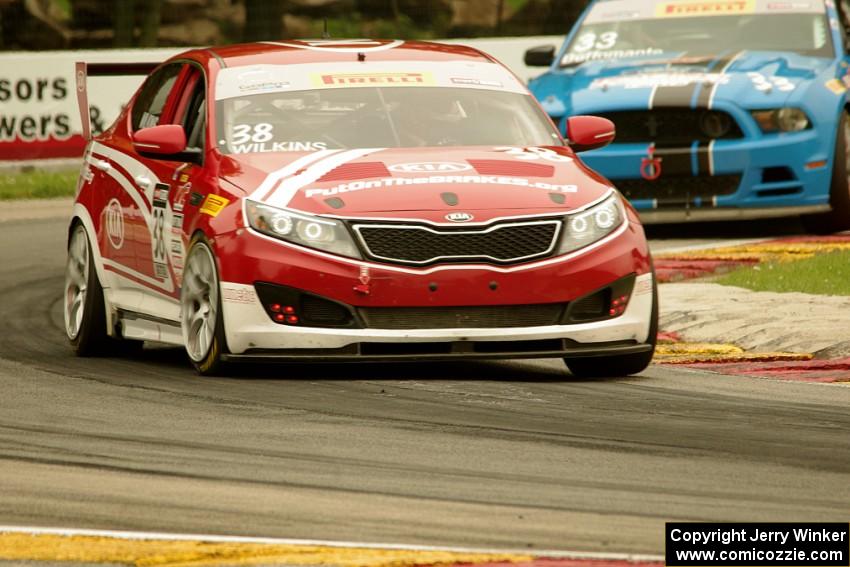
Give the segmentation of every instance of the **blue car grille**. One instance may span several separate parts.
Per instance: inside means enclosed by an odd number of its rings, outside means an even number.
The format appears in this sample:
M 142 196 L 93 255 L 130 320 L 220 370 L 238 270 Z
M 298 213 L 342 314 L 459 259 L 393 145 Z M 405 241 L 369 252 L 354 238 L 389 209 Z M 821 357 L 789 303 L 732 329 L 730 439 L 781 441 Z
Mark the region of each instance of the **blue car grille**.
M 695 141 L 706 142 L 717 139 L 739 139 L 743 137 L 742 131 L 732 116 L 725 112 L 712 110 L 670 107 L 665 107 L 647 110 L 620 111 L 594 114 L 611 120 L 616 126 L 616 143 L 639 143 L 654 142 L 659 145 L 670 146 L 687 146 Z
M 628 200 L 657 200 L 660 205 L 668 204 L 673 205 L 691 203 L 696 198 L 703 200 L 710 200 L 714 197 L 734 194 L 738 190 L 741 180 L 741 175 L 719 175 L 717 176 L 685 177 L 662 177 L 654 181 L 639 179 L 613 180 L 614 184 Z

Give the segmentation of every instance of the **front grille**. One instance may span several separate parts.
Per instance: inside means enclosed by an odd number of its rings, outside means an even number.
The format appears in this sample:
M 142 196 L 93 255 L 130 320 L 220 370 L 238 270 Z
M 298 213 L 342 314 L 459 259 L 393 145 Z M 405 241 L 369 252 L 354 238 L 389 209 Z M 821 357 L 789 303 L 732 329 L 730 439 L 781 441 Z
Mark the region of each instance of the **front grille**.
M 620 111 L 595 114 L 613 121 L 616 128 L 616 143 L 637 143 L 654 142 L 659 145 L 691 145 L 694 141 L 707 142 L 717 139 L 739 139 L 743 137 L 743 133 L 734 118 L 726 112 L 706 109 L 674 108 L 662 108 L 648 110 Z
M 696 198 L 703 200 L 710 199 L 714 197 L 733 194 L 737 191 L 741 181 L 741 175 L 728 175 L 689 177 L 666 177 L 662 177 L 653 181 L 641 179 L 613 180 L 614 185 L 630 200 L 655 199 L 661 202 L 691 202 Z
M 421 265 L 439 261 L 466 261 L 475 260 L 502 263 L 512 263 L 546 255 L 552 251 L 556 243 L 561 224 L 559 220 L 545 220 L 499 224 L 483 229 L 464 229 L 444 228 L 436 229 L 415 225 L 375 225 L 361 224 L 354 227 L 367 253 L 373 258 L 387 261 Z
M 552 304 L 501 306 L 428 307 L 410 307 L 396 308 L 370 307 L 357 309 L 361 318 L 367 328 L 400 330 L 423 329 L 476 328 L 504 328 L 554 325 L 559 323 L 566 307 L 564 303 Z

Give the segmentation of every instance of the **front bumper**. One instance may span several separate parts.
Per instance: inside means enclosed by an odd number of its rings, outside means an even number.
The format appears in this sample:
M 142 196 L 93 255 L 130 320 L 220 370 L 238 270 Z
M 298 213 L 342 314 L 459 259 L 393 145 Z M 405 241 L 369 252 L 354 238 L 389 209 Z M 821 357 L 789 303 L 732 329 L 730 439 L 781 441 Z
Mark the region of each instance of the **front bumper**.
M 223 319 L 230 358 L 355 360 L 543 357 L 623 354 L 646 350 L 652 312 L 653 284 L 648 251 L 640 224 L 629 223 L 591 249 L 570 256 L 517 266 L 456 265 L 414 269 L 350 260 L 312 252 L 250 233 L 216 241 L 216 254 L 220 261 Z M 254 282 L 268 282 L 296 288 L 354 307 L 445 307 L 569 303 L 630 274 L 637 274 L 625 312 L 614 318 L 591 322 L 523 327 L 411 329 L 349 328 L 326 328 L 274 323 L 255 290 Z M 368 277 L 369 295 L 356 289 L 365 273 Z

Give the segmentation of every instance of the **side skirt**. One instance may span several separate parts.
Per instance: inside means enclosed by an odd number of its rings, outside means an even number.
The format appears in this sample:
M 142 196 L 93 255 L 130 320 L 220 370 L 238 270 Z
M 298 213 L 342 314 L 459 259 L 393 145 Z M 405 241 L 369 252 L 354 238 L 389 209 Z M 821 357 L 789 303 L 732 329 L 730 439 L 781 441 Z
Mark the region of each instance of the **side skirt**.
M 181 346 L 183 345 L 183 339 L 181 325 L 177 322 L 127 310 L 119 309 L 117 313 L 117 327 L 122 337 L 128 339 L 150 341 Z

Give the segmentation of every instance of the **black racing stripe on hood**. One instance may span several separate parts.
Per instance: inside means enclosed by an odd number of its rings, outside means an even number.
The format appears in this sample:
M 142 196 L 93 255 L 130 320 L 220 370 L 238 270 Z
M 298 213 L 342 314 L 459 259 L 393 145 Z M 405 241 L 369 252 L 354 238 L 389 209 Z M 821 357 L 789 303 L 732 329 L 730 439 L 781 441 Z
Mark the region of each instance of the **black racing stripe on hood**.
M 712 97 L 718 86 L 719 85 L 702 86 L 697 98 L 695 108 L 709 108 Z M 742 52 L 739 52 L 725 56 L 716 60 L 710 67 L 713 72 L 722 73 L 726 71 L 733 61 L 737 59 Z

